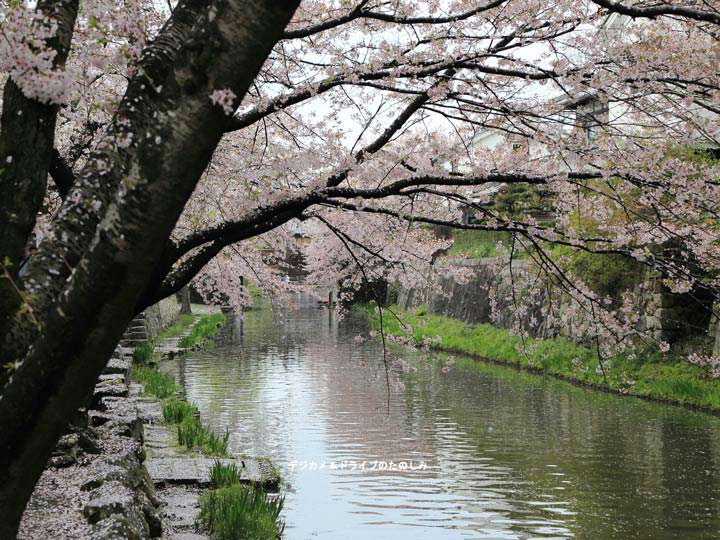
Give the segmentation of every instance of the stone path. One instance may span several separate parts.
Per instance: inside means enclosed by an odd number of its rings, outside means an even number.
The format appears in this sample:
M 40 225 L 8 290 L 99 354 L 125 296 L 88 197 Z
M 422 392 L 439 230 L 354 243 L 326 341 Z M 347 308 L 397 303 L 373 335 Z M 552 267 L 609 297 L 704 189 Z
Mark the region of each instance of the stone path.
M 155 486 L 157 495 L 162 503 L 163 532 L 162 540 L 207 540 L 208 536 L 195 530 L 195 521 L 200 511 L 199 498 L 210 486 L 210 470 L 216 459 L 183 449 L 178 443 L 175 427 L 163 423 L 161 404 L 153 398 L 135 397 L 144 432 L 144 446 L 147 457 L 144 464 Z M 220 459 L 225 463 L 236 463 L 241 470 L 241 483 L 257 483 L 264 486 L 268 491 L 277 491 L 280 481 L 277 470 L 269 460 L 240 457 Z M 181 339 L 190 333 L 191 325 L 183 334 L 167 338 L 154 349 L 166 359 L 188 351 L 178 346 Z M 140 396 L 143 388 L 130 384 L 130 396 Z M 203 309 L 201 314 L 212 313 L 214 309 Z
M 159 536 L 165 540 L 208 540 L 208 536 L 196 531 L 194 526 L 199 510 L 199 497 L 210 487 L 209 472 L 215 460 L 186 450 L 178 445 L 175 427 L 164 424 L 160 402 L 155 398 L 142 395 L 142 386 L 130 380 L 133 347 L 117 347 L 96 385 L 88 410 L 79 411 L 78 424 L 62 438 L 38 484 L 25 512 L 18 540 L 136 540 Z M 278 488 L 279 480 L 270 461 L 240 457 L 222 459 L 226 462 L 235 462 L 242 471 L 242 482 L 259 482 L 270 491 Z M 187 351 L 177 346 L 183 335 L 167 339 L 157 350 L 167 357 Z M 201 314 L 213 312 L 213 308 L 204 308 Z
M 216 460 L 215 458 L 190 458 L 180 455 L 151 458 L 147 460 L 146 467 L 156 485 L 178 484 L 185 485 L 190 484 L 205 487 L 210 487 L 210 471 Z M 269 462 L 252 459 L 223 458 L 218 460 L 226 465 L 236 463 L 241 472 L 241 483 L 259 483 L 267 489 L 277 489 L 278 479 L 272 470 L 272 466 Z

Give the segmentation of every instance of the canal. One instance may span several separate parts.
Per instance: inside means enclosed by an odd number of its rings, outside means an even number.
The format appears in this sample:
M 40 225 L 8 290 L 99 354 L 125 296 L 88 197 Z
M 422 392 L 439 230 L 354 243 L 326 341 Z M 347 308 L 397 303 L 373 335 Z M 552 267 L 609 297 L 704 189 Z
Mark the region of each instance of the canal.
M 331 312 L 299 297 L 290 307 L 272 310 L 267 306 L 244 313 L 244 319 L 231 318 L 213 350 L 200 351 L 165 364 L 200 409 L 203 420 L 219 432 L 229 428 L 232 452 L 271 457 L 288 483 L 284 514 L 287 540 L 334 539 L 360 540 L 473 539 L 691 540 L 720 538 L 720 419 L 700 413 L 579 388 L 561 381 L 458 357 L 449 373 L 407 356 L 417 370 L 401 376 L 404 385 L 387 389 L 379 343 L 371 340 L 359 344 L 354 337 L 367 331 L 366 322 L 349 316 L 341 321 Z

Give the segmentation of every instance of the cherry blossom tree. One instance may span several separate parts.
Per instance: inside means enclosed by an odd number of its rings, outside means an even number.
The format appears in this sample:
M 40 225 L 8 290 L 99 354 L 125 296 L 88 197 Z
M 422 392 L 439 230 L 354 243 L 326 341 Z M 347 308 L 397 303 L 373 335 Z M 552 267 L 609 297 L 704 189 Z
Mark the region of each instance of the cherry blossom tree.
M 298 249 L 292 233 L 301 224 L 311 243 L 303 247 L 309 283 L 358 285 L 380 279 L 411 285 L 427 280 L 430 266 L 458 273 L 444 252 L 451 242 L 434 237 L 433 226 L 508 232 L 514 240 L 505 249 L 529 253 L 543 277 L 562 287 L 594 321 L 591 332 L 603 347 L 636 331 L 630 309 L 611 305 L 571 275 L 549 254 L 549 245 L 630 258 L 660 273 L 674 291 L 717 290 L 718 164 L 707 155 L 718 143 L 718 3 L 712 1 L 659 3 L 510 0 L 408 2 L 403 0 L 312 1 L 188 0 L 179 2 L 46 0 L 31 7 L 19 2 L 0 7 L 2 68 L 6 75 L 0 127 L 0 336 L 0 504 L 5 510 L 0 537 L 12 539 L 27 499 L 70 415 L 83 403 L 131 317 L 192 282 L 206 293 L 221 292 L 237 305 L 246 302 L 244 279 L 271 290 L 287 249 Z M 550 223 L 520 212 L 506 213 L 485 204 L 483 188 L 500 184 L 542 186 L 556 214 Z M 505 142 L 490 148 L 477 142 L 489 129 Z M 609 106 L 580 114 L 588 100 Z

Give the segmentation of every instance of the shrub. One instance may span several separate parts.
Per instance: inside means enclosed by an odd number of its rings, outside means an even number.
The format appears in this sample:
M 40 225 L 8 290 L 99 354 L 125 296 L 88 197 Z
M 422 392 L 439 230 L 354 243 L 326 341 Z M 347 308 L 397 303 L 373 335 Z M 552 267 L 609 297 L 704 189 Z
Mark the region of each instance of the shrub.
M 632 288 L 642 281 L 644 274 L 644 266 L 639 262 L 621 254 L 596 254 L 565 246 L 557 246 L 552 253 L 552 258 L 558 260 L 564 256 L 567 261 L 566 268 L 569 274 L 582 280 L 589 288 L 602 297 L 608 296 L 615 300 L 619 300 L 621 293 Z
M 281 535 L 285 525 L 279 518 L 285 500 L 281 497 L 276 498 L 268 496 L 260 487 L 243 486 L 236 484 L 211 491 L 200 498 L 201 509 L 197 522 L 199 527 L 210 532 L 214 540 L 274 540 Z

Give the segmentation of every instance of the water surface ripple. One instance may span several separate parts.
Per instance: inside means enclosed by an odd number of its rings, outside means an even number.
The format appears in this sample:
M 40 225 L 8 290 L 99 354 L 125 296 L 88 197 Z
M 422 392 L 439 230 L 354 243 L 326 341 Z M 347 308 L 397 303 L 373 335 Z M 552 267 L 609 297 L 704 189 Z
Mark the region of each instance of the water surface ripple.
M 382 351 L 376 342 L 356 343 L 354 339 L 363 329 L 363 322 L 349 318 L 339 322 L 332 313 L 298 297 L 294 309 L 246 311 L 244 320 L 232 319 L 220 336 L 217 347 L 166 364 L 201 410 L 204 421 L 219 431 L 229 426 L 231 451 L 272 457 L 290 486 L 284 512 L 287 540 L 330 539 L 478 539 L 687 540 L 720 538 L 720 419 L 703 414 L 577 388 L 567 383 L 461 358 L 447 375 L 436 368 L 422 368 L 404 377 L 404 389 L 392 388 L 389 401 L 383 371 L 378 369 Z

